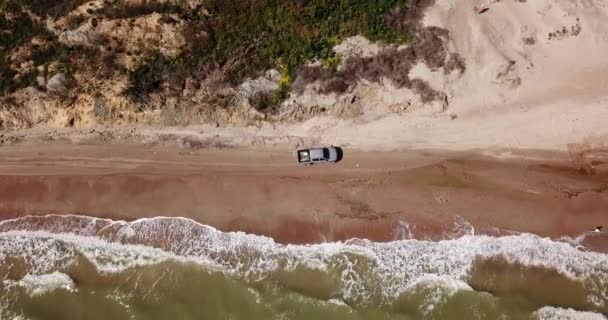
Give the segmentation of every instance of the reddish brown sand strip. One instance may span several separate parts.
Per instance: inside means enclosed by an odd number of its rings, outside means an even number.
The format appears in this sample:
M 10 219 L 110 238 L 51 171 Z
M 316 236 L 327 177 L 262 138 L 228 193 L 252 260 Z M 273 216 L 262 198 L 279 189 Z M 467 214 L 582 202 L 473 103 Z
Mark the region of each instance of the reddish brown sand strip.
M 415 152 L 369 153 L 346 151 L 344 161 L 335 165 L 304 167 L 296 165 L 291 152 L 282 150 L 183 150 L 134 146 L 81 146 L 54 144 L 8 146 L 0 148 L 0 216 L 4 219 L 28 215 L 59 214 L 78 214 L 131 220 L 142 217 L 169 216 L 188 217 L 225 231 L 241 231 L 270 236 L 283 243 L 309 243 L 357 238 L 385 241 L 410 237 L 433 240 L 463 235 L 471 231 L 466 222 L 472 224 L 476 233 L 505 234 L 511 231 L 532 233 L 556 238 L 562 236 L 574 237 L 599 225 L 608 225 L 608 172 L 599 169 L 592 174 L 581 171 L 573 164 L 562 161 L 497 160 L 469 154 L 443 154 Z M 595 250 L 608 251 L 608 237 L 601 234 L 588 237 L 585 244 Z

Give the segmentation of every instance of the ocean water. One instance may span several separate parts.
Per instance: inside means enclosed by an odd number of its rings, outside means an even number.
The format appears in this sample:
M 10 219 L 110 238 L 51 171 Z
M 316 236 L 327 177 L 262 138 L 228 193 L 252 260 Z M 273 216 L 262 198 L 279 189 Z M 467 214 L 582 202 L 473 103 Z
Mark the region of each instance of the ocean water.
M 439 241 L 401 240 L 383 244 L 355 238 L 345 242 L 311 245 L 281 245 L 269 238 L 241 233 L 225 233 L 185 218 L 154 218 L 128 222 L 77 216 L 23 217 L 0 222 L 0 319 L 605 319 L 608 312 L 608 254 L 583 251 L 577 244 L 581 240 L 558 241 L 527 234 L 516 234 L 497 237 L 463 232 L 450 239 Z M 401 223 L 400 230 L 406 238 L 410 229 Z M 467 227 L 466 223 L 458 221 L 457 227 Z

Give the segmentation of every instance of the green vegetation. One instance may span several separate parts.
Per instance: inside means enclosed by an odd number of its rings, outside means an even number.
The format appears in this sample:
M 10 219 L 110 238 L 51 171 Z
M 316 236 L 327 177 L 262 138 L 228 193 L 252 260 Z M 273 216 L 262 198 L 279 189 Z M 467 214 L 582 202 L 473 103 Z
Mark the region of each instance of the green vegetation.
M 163 84 L 169 89 L 176 91 L 181 87 L 181 83 L 190 71 L 187 64 L 189 59 L 182 53 L 179 54 L 172 58 L 165 57 L 158 52 L 153 52 L 142 65 L 133 71 L 128 72 L 130 86 L 127 91 L 127 94 L 143 101 L 145 97 L 145 93 L 150 93 L 159 90 Z
M 335 66 L 338 61 L 332 48 L 346 37 L 361 34 L 373 41 L 381 40 L 390 43 L 402 43 L 408 39 L 408 35 L 396 32 L 385 24 L 384 17 L 388 11 L 404 4 L 405 0 L 310 0 L 306 1 L 276 0 L 243 1 L 239 0 L 209 0 L 206 6 L 210 13 L 209 23 L 214 34 L 216 45 L 212 52 L 217 61 L 226 63 L 237 54 L 243 54 L 239 64 L 230 70 L 232 80 L 240 81 L 245 77 L 254 75 L 269 67 L 277 67 L 275 62 L 279 61 L 288 71 L 291 79 L 295 78 L 295 73 L 304 62 L 318 59 Z
M 27 9 L 39 16 L 44 17 L 49 16 L 55 18 L 63 16 L 89 0 L 46 0 L 42 1 L 38 0 L 0 0 L 0 12 L 13 11 L 15 12 Z
M 0 5 L 0 93 L 12 92 L 17 88 L 29 84 L 31 76 L 27 76 L 15 79 L 17 72 L 10 67 L 10 60 L 9 55 L 11 51 L 28 41 L 35 35 L 45 34 L 45 29 L 35 23 L 24 12 L 13 12 L 6 1 Z
M 108 14 L 113 17 L 124 15 L 131 16 L 152 11 L 177 14 L 190 23 L 185 35 L 190 47 L 184 54 L 184 58 L 177 67 L 158 57 L 147 61 L 148 65 L 139 67 L 130 74 L 131 86 L 128 93 L 142 98 L 159 89 L 160 77 L 182 79 L 187 75 L 182 71 L 187 70 L 190 76 L 201 79 L 210 71 L 220 69 L 227 83 L 237 85 L 248 77 L 256 77 L 269 68 L 275 68 L 281 72 L 280 88 L 277 92 L 259 99 L 263 108 L 284 100 L 299 69 L 307 61 L 319 60 L 330 70 L 335 70 L 342 60 L 331 48 L 347 37 L 360 34 L 374 41 L 383 41 L 389 43 L 403 43 L 411 37 L 407 32 L 396 31 L 386 23 L 386 16 L 392 10 L 404 5 L 407 0 L 255 0 L 251 1 L 233 0 L 208 0 L 203 6 L 189 11 L 173 6 L 162 6 L 149 1 L 144 8 L 132 8 L 121 10 L 105 10 L 101 14 Z M 151 71 L 172 74 L 163 76 L 152 75 Z M 203 14 L 203 7 L 208 13 Z
M 84 59 L 90 62 L 99 57 L 98 50 L 81 46 L 69 47 L 59 43 L 54 35 L 37 23 L 24 13 L 18 12 L 8 18 L 9 14 L 0 14 L 0 24 L 4 32 L 0 33 L 0 94 L 9 94 L 23 87 L 35 85 L 36 76 L 41 75 L 46 76 L 46 70 L 41 74 L 34 68 L 29 68 L 27 72 L 18 72 L 12 68 L 10 55 L 13 50 L 24 46 L 28 47 L 27 59 L 31 61 L 34 67 L 47 66 L 53 62 L 55 66 L 54 72 L 62 72 L 67 75 L 73 74 L 79 67 L 87 67 L 91 65 L 86 63 L 75 63 Z M 29 41 L 36 36 L 41 44 L 30 44 Z
M 335 54 L 335 55 L 328 57 L 327 58 L 323 60 L 323 67 L 329 70 L 334 71 L 335 71 L 342 61 L 342 56 L 339 54 Z
M 12 93 L 19 89 L 36 84 L 36 75 L 47 76 L 47 71 L 61 72 L 69 76 L 78 70 L 89 68 L 95 65 L 89 62 L 96 61 L 99 57 L 106 58 L 95 47 L 79 46 L 69 47 L 59 42 L 56 36 L 50 32 L 39 22 L 33 20 L 28 11 L 42 18 L 49 16 L 56 18 L 66 15 L 78 6 L 87 1 L 84 0 L 51 0 L 42 2 L 30 0 L 0 0 L 0 94 L 4 95 Z M 44 71 L 39 71 L 35 68 L 18 71 L 14 69 L 15 65 L 27 61 L 32 61 L 33 67 L 44 66 Z M 11 61 L 11 53 L 19 49 L 25 49 L 23 53 L 16 55 L 17 61 Z M 80 16 L 75 16 L 70 19 L 75 24 L 78 19 L 81 23 L 84 18 Z M 104 58 L 104 62 L 112 69 L 117 68 Z M 50 63 L 54 66 L 53 70 L 46 70 Z M 35 37 L 39 40 L 35 44 L 30 41 Z
M 176 57 L 166 57 L 155 51 L 142 52 L 144 59 L 140 65 L 127 72 L 130 86 L 125 93 L 136 100 L 145 101 L 151 93 L 178 94 L 186 79 L 197 86 L 213 73 L 219 82 L 237 86 L 246 78 L 259 76 L 272 67 L 280 71 L 281 76 L 278 91 L 258 97 L 260 108 L 268 110 L 285 99 L 302 67 L 308 61 L 320 61 L 328 77 L 336 73 L 343 59 L 333 51 L 333 47 L 348 37 L 361 34 L 371 40 L 389 43 L 404 43 L 413 38 L 413 29 L 404 26 L 404 22 L 412 19 L 418 3 L 405 0 L 206 0 L 199 7 L 191 8 L 179 2 L 170 3 L 150 0 L 135 4 L 118 0 L 106 3 L 102 8 L 86 10 L 97 19 L 129 19 L 157 12 L 162 15 L 161 23 L 169 24 L 176 23 L 175 14 L 185 23 L 180 29 L 188 44 Z M 69 48 L 58 42 L 56 37 L 32 21 L 26 10 L 42 18 L 67 17 L 67 26 L 76 26 L 86 21 L 87 17 L 80 15 L 68 16 L 71 11 L 87 0 L 0 0 L 0 63 L 1 69 L 0 92 L 8 93 L 35 82 L 36 71 L 25 77 L 10 68 L 9 54 L 17 48 L 27 45 L 35 66 L 52 63 L 70 72 L 79 72 L 96 64 L 85 64 L 101 54 L 106 71 L 94 73 L 96 77 L 124 73 L 120 66 L 113 64 L 114 56 L 96 49 L 100 44 L 84 47 Z M 348 81 L 339 79 L 330 83 L 330 90 L 344 90 Z M 30 40 L 35 36 L 43 37 L 42 46 L 31 45 Z

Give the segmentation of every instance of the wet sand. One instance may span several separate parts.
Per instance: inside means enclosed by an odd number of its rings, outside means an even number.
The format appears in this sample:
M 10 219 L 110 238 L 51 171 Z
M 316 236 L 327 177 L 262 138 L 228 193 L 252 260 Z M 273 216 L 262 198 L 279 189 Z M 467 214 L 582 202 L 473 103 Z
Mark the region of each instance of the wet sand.
M 470 153 L 444 153 L 415 151 L 374 153 L 345 150 L 344 160 L 337 164 L 307 167 L 296 164 L 293 154 L 286 149 L 215 149 L 187 150 L 170 147 L 146 147 L 139 145 L 80 145 L 53 143 L 49 144 L 21 144 L 0 147 L 0 218 L 5 219 L 28 215 L 59 214 L 77 214 L 130 220 L 159 216 L 183 216 L 213 226 L 223 231 L 240 231 L 269 236 L 282 243 L 311 243 L 359 238 L 381 241 L 409 238 L 435 240 L 471 232 L 466 221 L 474 227 L 476 233 L 505 234 L 512 232 L 527 232 L 554 238 L 565 236 L 574 237 L 599 225 L 608 225 L 608 170 L 599 165 L 594 172 L 582 170 L 565 155 L 542 153 L 535 154 L 547 160 L 503 160 Z M 594 250 L 608 251 L 608 236 L 604 233 L 589 237 L 585 245 Z

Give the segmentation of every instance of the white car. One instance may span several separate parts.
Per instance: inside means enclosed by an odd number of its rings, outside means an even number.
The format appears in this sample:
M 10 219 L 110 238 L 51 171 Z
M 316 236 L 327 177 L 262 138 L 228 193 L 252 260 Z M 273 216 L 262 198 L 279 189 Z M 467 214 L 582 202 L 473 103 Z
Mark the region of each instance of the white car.
M 306 149 L 302 149 L 297 151 L 298 162 L 305 165 L 311 165 L 319 163 L 334 163 L 340 161 L 342 153 L 341 148 L 332 146 L 333 147 L 316 148 Z

